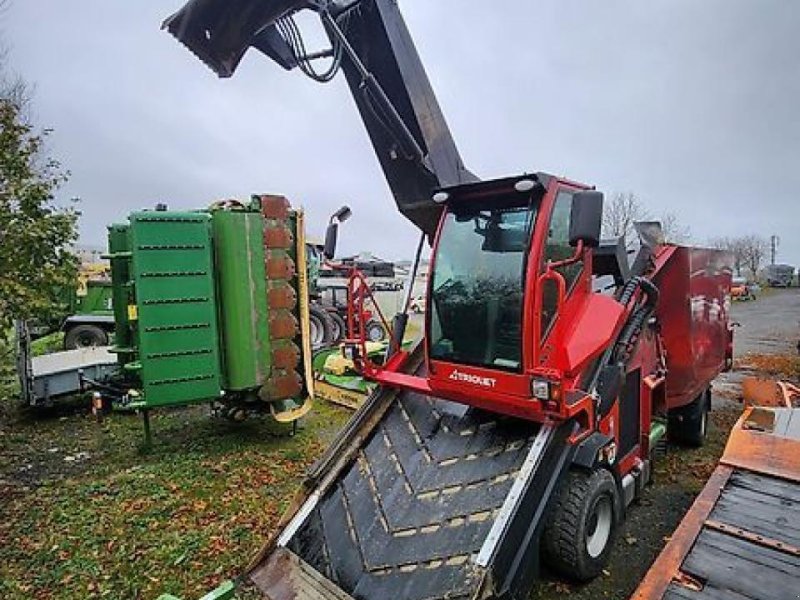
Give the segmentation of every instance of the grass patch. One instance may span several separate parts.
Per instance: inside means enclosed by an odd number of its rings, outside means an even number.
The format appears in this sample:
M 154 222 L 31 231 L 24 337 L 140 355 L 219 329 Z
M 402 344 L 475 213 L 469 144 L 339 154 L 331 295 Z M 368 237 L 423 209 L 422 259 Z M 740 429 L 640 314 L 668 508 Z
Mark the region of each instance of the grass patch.
M 64 332 L 55 332 L 37 339 L 31 342 L 31 354 L 34 356 L 39 356 L 64 350 Z
M 738 367 L 754 370 L 759 372 L 760 374 L 796 380 L 800 375 L 800 356 L 790 355 L 775 355 L 749 354 L 742 358 L 738 363 Z
M 85 408 L 68 407 L 0 427 L 0 539 L 12 541 L 0 544 L 0 596 L 9 599 L 89 598 L 152 599 L 164 591 L 188 598 L 199 597 L 224 579 L 236 576 L 265 541 L 307 470 L 351 413 L 320 403 L 292 438 L 288 428 L 265 418 L 234 424 L 211 417 L 206 406 L 160 411 L 153 414 L 154 447 L 147 453 L 141 453 L 142 424 L 135 415 L 113 414 L 101 424 L 96 423 Z

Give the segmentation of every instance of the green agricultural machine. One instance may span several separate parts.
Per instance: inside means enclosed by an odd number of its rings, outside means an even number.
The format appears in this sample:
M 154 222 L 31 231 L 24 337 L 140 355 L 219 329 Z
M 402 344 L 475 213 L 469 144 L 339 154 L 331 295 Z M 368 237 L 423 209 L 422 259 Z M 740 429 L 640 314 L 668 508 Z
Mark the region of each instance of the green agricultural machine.
M 115 386 L 121 390 L 119 405 L 142 410 L 149 439 L 149 409 L 212 401 L 226 416 L 239 421 L 250 413 L 269 411 L 278 422 L 294 422 L 309 411 L 313 400 L 308 295 L 303 213 L 292 209 L 283 196 L 254 196 L 248 205 L 229 200 L 200 211 L 168 211 L 165 207 L 132 213 L 126 223 L 109 226 L 109 258 L 111 263 L 115 334 L 114 352 L 118 358 L 119 370 Z
M 81 343 L 68 350 L 32 357 L 30 330 L 22 323 L 18 324 L 17 368 L 25 404 L 44 407 L 79 393 L 94 392 L 95 409 L 103 405 L 142 411 L 146 437 L 150 440 L 149 411 L 153 408 L 211 402 L 219 414 L 238 421 L 253 413 L 269 412 L 278 422 L 294 422 L 309 411 L 314 399 L 312 352 L 330 343 L 330 317 L 314 286 L 322 262 L 333 257 L 339 224 L 352 214 L 344 206 L 331 217 L 324 245 L 312 246 L 305 241 L 303 211 L 292 209 L 284 196 L 255 195 L 248 204 L 229 199 L 198 211 L 170 211 L 163 206 L 131 213 L 127 221 L 108 227 L 109 281 L 88 281 L 81 306 L 99 313 L 84 317 L 108 319 L 104 343 Z M 83 330 L 93 324 L 72 316 Z M 113 347 L 106 346 L 113 332 Z

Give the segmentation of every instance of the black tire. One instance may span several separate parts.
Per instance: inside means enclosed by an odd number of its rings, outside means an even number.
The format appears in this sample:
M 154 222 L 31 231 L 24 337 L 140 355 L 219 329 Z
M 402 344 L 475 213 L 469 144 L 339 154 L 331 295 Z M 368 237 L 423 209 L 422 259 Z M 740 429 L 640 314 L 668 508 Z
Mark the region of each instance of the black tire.
M 331 333 L 331 343 L 336 344 L 340 342 L 345 338 L 347 330 L 346 322 L 342 316 L 333 312 L 328 312 L 332 326 Z
M 621 515 L 619 493 L 614 479 L 610 472 L 601 468 L 592 472 L 570 471 L 562 484 L 559 495 L 550 511 L 542 536 L 543 560 L 554 570 L 566 578 L 577 581 L 588 581 L 599 575 L 606 566 L 616 537 Z
M 385 340 L 387 336 L 386 330 L 380 322 L 376 320 L 372 320 L 367 323 L 365 332 L 367 341 L 377 342 L 381 342 Z
M 64 341 L 64 348 L 68 350 L 87 347 L 103 346 L 108 345 L 109 341 L 108 334 L 101 327 L 90 324 L 80 324 L 71 327 L 66 331 Z
M 668 416 L 668 435 L 671 442 L 692 447 L 702 447 L 705 441 L 708 425 L 708 415 L 710 408 L 710 390 L 706 390 L 687 406 L 672 410 Z
M 328 312 L 321 307 L 316 305 L 310 305 L 310 329 L 309 333 L 312 350 L 317 350 L 331 344 L 331 320 Z

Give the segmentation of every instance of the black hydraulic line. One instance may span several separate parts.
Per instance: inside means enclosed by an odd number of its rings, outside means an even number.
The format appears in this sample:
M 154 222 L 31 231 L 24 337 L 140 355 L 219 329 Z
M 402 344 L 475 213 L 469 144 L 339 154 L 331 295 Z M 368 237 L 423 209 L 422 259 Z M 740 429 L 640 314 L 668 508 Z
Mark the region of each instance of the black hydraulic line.
M 632 343 L 639 334 L 656 307 L 659 296 L 659 290 L 650 280 L 643 277 L 634 277 L 626 283 L 617 300 L 626 307 L 634 297 L 637 290 L 642 289 L 645 297 L 643 303 L 633 309 L 616 341 L 607 348 L 601 356 L 584 387 L 590 392 L 595 392 L 604 369 L 612 365 L 616 364 L 624 367 L 629 359 L 629 351 Z
M 332 16 L 328 12 L 324 12 L 321 16 L 323 22 L 330 30 L 333 35 L 338 41 L 358 71 L 362 79 L 362 89 L 366 91 L 368 95 L 366 96 L 368 103 L 370 98 L 377 103 L 379 109 L 390 119 L 392 126 L 392 131 L 399 137 L 398 141 L 407 157 L 421 163 L 424 162 L 425 156 L 423 151 L 394 106 L 389 99 L 373 75 L 367 69 Z
M 402 312 L 395 314 L 392 321 L 391 337 L 385 353 L 386 362 L 393 354 L 401 349 L 403 342 L 408 322 L 408 314 L 411 302 L 413 289 L 426 236 L 423 232 L 420 237 L 411 271 L 409 273 Z
M 623 356 L 618 356 L 617 352 L 624 352 L 625 360 L 622 362 L 627 362 L 628 353 L 633 342 L 639 335 L 645 324 L 655 310 L 659 296 L 659 289 L 649 280 L 642 277 L 635 278 L 638 285 L 645 295 L 645 299 L 644 303 L 637 307 L 631 315 L 623 329 L 622 333 L 615 345 L 615 355 L 619 360 Z

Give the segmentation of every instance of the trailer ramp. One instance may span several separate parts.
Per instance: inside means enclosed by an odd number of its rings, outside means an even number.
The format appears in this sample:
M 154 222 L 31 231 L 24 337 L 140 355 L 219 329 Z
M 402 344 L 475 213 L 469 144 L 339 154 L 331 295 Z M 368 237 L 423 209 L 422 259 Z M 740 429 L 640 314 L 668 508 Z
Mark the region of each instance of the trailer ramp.
M 734 428 L 720 464 L 634 595 L 631 600 L 797 600 L 800 589 L 800 409 L 783 409 L 749 408 Z
M 340 466 L 320 475 L 320 482 L 291 516 L 276 541 L 249 575 L 270 600 L 329 598 L 420 600 L 509 597 L 529 588 L 537 573 L 539 528 L 548 499 L 572 453 L 565 440 L 572 427 L 535 424 L 509 419 L 424 395 L 383 389 L 377 390 L 356 420 L 363 419 L 366 425 L 342 433 L 353 438 L 330 454 L 329 459 Z

